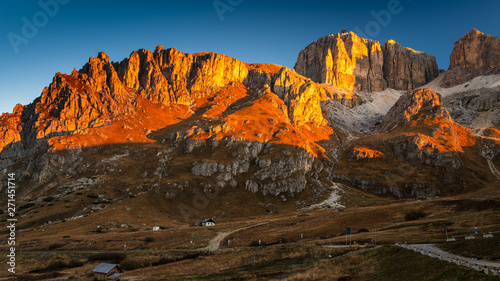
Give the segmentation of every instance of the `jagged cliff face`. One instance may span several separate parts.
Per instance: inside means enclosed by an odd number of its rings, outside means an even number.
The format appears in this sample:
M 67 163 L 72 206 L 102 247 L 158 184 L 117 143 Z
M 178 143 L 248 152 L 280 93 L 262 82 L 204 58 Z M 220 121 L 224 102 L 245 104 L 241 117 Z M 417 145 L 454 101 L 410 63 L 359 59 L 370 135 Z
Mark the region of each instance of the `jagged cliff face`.
M 71 135 L 79 131 L 113 124 L 118 120 L 125 122 L 133 118 L 148 118 L 148 114 L 142 114 L 143 106 L 165 111 L 174 110 L 189 114 L 183 106 L 198 108 L 204 100 L 229 85 L 246 88 L 254 93 L 267 90 L 276 94 L 285 104 L 285 112 L 293 124 L 299 126 L 309 123 L 319 126 L 325 125 L 318 102 L 325 99 L 356 100 L 355 94 L 347 96 L 335 93 L 294 73 L 288 69 L 279 67 L 273 71 L 263 71 L 221 54 L 208 53 L 202 54 L 188 54 L 172 49 L 165 50 L 160 46 L 152 53 L 146 50 L 134 51 L 129 57 L 119 63 L 112 63 L 103 52 L 96 58 L 90 58 L 88 63 L 79 71 L 74 70 L 70 75 L 57 73 L 50 85 L 43 90 L 41 97 L 25 108 L 17 106 L 13 114 L 7 114 L 1 117 L 3 124 L 0 150 L 10 143 L 21 141 L 26 145 L 32 145 L 38 139 L 47 139 L 57 135 Z M 154 130 L 165 126 L 175 121 L 163 116 L 157 116 L 157 125 L 144 124 L 145 129 Z M 185 117 L 181 115 L 174 118 Z
M 481 153 L 479 144 L 480 140 L 472 135 L 471 130 L 453 121 L 448 111 L 442 105 L 441 97 L 436 93 L 428 89 L 412 91 L 402 95 L 389 111 L 374 135 L 358 139 L 351 143 L 345 153 L 350 156 L 340 160 L 333 174 L 334 178 L 354 185 L 364 190 L 379 194 L 400 197 L 417 196 L 439 196 L 451 194 L 462 191 L 469 188 L 476 189 L 487 183 L 490 175 L 487 163 L 476 159 Z M 476 165 L 475 169 L 471 170 L 471 165 Z
M 323 37 L 308 46 L 300 52 L 296 63 L 294 69 L 300 74 L 310 78 L 316 82 L 330 84 L 347 89 L 353 89 L 365 91 L 377 91 L 387 88 L 383 76 L 383 56 L 380 44 L 376 41 L 364 39 L 351 32 L 348 34 L 339 34 Z
M 366 92 L 381 91 L 389 87 L 398 90 L 410 90 L 426 84 L 439 75 L 435 58 L 431 55 L 408 48 L 404 48 L 390 39 L 382 48 L 378 41 L 361 38 L 352 32 L 345 34 L 336 34 L 323 37 L 312 43 L 299 53 L 294 69 L 300 74 L 310 78 L 315 82 L 331 84 L 348 89 L 358 90 Z
M 154 52 L 142 49 L 134 52 L 121 62 L 111 62 L 106 54 L 100 53 L 81 68 L 69 74 L 57 73 L 52 82 L 32 104 L 25 106 L 17 105 L 12 113 L 0 116 L 0 167 L 17 172 L 27 187 L 23 191 L 28 197 L 38 193 L 63 192 L 65 184 L 82 177 L 96 177 L 102 185 L 113 186 L 120 197 L 123 189 L 141 193 L 147 190 L 168 204 L 201 192 L 205 194 L 238 189 L 253 195 L 290 195 L 307 194 L 316 199 L 324 195 L 334 180 L 378 194 L 400 197 L 455 194 L 477 189 L 492 179 L 488 166 L 498 162 L 497 129 L 486 130 L 483 137 L 474 136 L 470 130 L 453 121 L 439 94 L 429 90 L 405 92 L 385 88 L 411 89 L 427 82 L 438 74 L 434 57 L 389 41 L 382 48 L 378 42 L 360 38 L 351 33 L 320 38 L 300 53 L 295 71 L 277 65 L 244 63 L 221 54 L 207 53 L 189 54 L 158 46 Z M 494 92 L 491 96 L 470 100 L 470 105 L 480 110 L 493 109 L 498 100 Z
M 172 49 L 165 50 L 160 46 L 153 52 L 146 50 L 135 51 L 121 62 L 111 62 L 106 54 L 100 53 L 79 70 L 73 70 L 70 75 L 57 73 L 52 82 L 33 103 L 27 106 L 17 106 L 12 114 L 5 114 L 0 117 L 0 149 L 1 169 L 14 164 L 24 179 L 31 182 L 26 192 L 44 185 L 82 174 L 107 175 L 112 168 L 102 165 L 97 165 L 90 154 L 120 144 L 153 144 L 143 149 L 156 151 L 146 161 L 157 164 L 158 170 L 149 171 L 157 177 L 156 186 L 177 186 L 179 173 L 192 180 L 191 185 L 196 186 L 201 182 L 209 188 L 240 187 L 251 191 L 277 195 L 284 192 L 297 193 L 309 187 L 322 188 L 328 187 L 311 183 L 311 179 L 325 178 L 327 173 L 320 160 L 325 157 L 325 149 L 317 143 L 329 139 L 335 132 L 322 115 L 321 101 L 334 100 L 349 107 L 357 105 L 359 101 L 354 93 L 318 84 L 285 67 L 266 64 L 247 64 L 221 54 L 208 53 L 188 54 Z M 138 166 L 147 166 L 136 159 Z
M 476 76 L 483 74 L 496 69 L 500 67 L 500 38 L 495 36 L 485 34 L 474 28 L 457 41 L 454 44 L 453 50 L 450 56 L 450 62 L 448 70 L 442 83 L 442 86 L 447 87 L 451 87 L 465 82 L 470 80 Z
M 383 49 L 384 59 L 383 70 L 384 78 L 387 83 L 388 88 L 403 90 L 409 90 L 417 88 L 428 83 L 438 76 L 439 72 L 435 58 L 435 57 L 426 53 L 414 50 L 408 47 L 404 48 L 398 43 L 392 40 L 389 40 L 384 44 Z

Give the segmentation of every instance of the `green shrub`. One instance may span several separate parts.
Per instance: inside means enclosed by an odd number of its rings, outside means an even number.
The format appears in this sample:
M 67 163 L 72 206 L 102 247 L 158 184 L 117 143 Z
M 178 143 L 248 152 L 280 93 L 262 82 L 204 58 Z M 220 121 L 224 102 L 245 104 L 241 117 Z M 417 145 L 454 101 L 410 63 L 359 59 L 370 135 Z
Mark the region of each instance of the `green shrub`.
M 45 198 L 44 197 L 43 201 L 48 202 L 50 202 L 55 199 L 54 197 L 50 196 Z
M 120 268 L 124 270 L 132 270 L 140 268 L 145 267 L 143 264 L 135 260 L 127 259 L 126 259 L 120 263 Z
M 116 264 L 121 262 L 121 261 L 125 260 L 126 256 L 125 254 L 119 253 L 97 253 L 99 254 L 90 255 L 88 259 L 89 262 L 100 261 L 108 261 Z
M 22 210 L 30 208 L 36 205 L 34 204 L 36 203 L 30 202 L 28 203 L 27 203 L 23 205 L 20 207 L 19 207 L 18 211 L 22 211 Z M 2 212 L 3 214 L 3 211 Z
M 422 210 L 412 210 L 405 214 L 405 221 L 412 221 L 420 219 L 425 217 L 429 215 Z
M 357 233 L 369 232 L 369 230 L 365 228 L 362 228 L 358 230 Z
M 80 267 L 84 265 L 84 263 L 80 261 L 76 260 L 72 260 L 68 262 L 65 262 L 61 260 L 57 261 L 55 261 L 50 263 L 47 267 L 39 269 L 37 269 L 29 271 L 29 273 L 44 273 L 63 269 L 70 268 Z
M 60 243 L 54 243 L 48 246 L 48 250 L 52 250 L 60 248 L 64 246 L 64 244 Z

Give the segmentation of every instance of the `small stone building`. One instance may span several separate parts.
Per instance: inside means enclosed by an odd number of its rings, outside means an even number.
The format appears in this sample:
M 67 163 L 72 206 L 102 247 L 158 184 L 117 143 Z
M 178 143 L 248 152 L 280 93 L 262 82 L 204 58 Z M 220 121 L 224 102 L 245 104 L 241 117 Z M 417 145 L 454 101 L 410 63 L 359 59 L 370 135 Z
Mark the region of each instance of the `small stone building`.
M 119 266 L 115 264 L 102 263 L 92 270 L 93 274 L 94 272 L 94 280 L 103 281 L 118 280 L 122 277 L 123 273 L 123 272 L 119 267 Z
M 214 223 L 213 219 L 206 219 L 198 223 L 199 226 L 211 226 L 215 225 L 215 221 Z

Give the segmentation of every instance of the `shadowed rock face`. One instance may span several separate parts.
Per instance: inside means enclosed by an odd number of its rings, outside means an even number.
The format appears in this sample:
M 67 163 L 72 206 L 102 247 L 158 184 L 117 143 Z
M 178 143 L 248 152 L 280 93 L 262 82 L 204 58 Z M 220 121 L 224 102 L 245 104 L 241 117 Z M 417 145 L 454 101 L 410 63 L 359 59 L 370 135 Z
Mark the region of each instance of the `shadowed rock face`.
M 439 75 L 435 58 L 431 55 L 408 48 L 404 48 L 399 44 L 390 39 L 382 48 L 378 41 L 361 38 L 351 31 L 350 33 L 325 36 L 312 43 L 299 53 L 294 69 L 300 74 L 310 78 L 314 81 L 320 83 L 325 83 L 348 89 L 359 90 L 366 92 L 381 91 L 389 87 L 398 90 L 410 90 L 426 84 Z
M 470 80 L 476 76 L 496 69 L 500 67 L 500 38 L 495 36 L 485 34 L 474 28 L 457 41 L 454 44 L 453 50 L 450 56 L 450 62 L 448 70 L 443 80 L 442 85 L 444 87 L 452 87 Z
M 438 76 L 439 72 L 435 58 L 435 57 L 426 53 L 414 50 L 410 48 L 404 48 L 398 43 L 390 40 L 383 45 L 384 64 L 383 67 L 384 78 L 387 83 L 388 88 L 403 90 L 409 90 L 417 88 L 428 83 Z

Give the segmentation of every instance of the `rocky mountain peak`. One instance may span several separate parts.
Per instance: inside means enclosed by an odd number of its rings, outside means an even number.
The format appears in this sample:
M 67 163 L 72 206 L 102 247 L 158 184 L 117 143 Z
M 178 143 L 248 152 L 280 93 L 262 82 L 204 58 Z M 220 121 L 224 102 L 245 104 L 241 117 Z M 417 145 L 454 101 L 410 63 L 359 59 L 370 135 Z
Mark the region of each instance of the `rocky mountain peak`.
M 105 62 L 109 62 L 109 57 L 103 52 L 99 52 L 98 54 L 98 58 L 105 61 Z
M 441 97 L 440 95 L 429 89 L 420 89 L 418 90 L 410 91 L 402 95 L 389 111 L 385 117 L 380 127 L 380 130 L 386 130 L 391 129 L 398 125 L 404 125 L 409 123 L 419 117 L 419 115 L 425 115 L 426 117 L 443 118 L 451 122 L 451 118 L 447 110 L 442 106 Z
M 387 88 L 402 90 L 410 90 L 428 83 L 438 75 L 438 68 L 434 56 L 408 48 L 404 48 L 393 40 L 389 40 L 382 48 L 378 41 L 358 37 L 354 32 L 334 34 L 322 37 L 309 45 L 299 53 L 294 69 L 300 74 L 310 78 L 314 81 L 320 83 L 325 83 L 352 90 L 358 90 L 366 92 L 381 91 Z
M 484 33 L 480 31 L 475 28 L 470 28 L 472 29 L 468 32 L 466 34 L 464 37 L 476 35 L 484 35 Z
M 328 177 L 334 176 L 357 187 L 411 188 L 411 191 L 392 189 L 395 196 L 438 195 L 440 182 L 413 182 L 409 178 L 393 186 L 380 177 L 380 164 L 397 168 L 400 160 L 410 166 L 426 165 L 423 175 L 434 175 L 436 168 L 455 172 L 462 167 L 462 157 L 476 147 L 470 130 L 455 123 L 443 105 L 440 95 L 428 89 L 415 90 L 408 92 L 389 90 L 379 93 L 362 93 L 354 90 L 370 92 L 388 88 L 412 89 L 433 79 L 438 74 L 434 57 L 389 40 L 382 47 L 378 41 L 361 38 L 351 32 L 322 37 L 307 47 L 300 53 L 294 70 L 277 65 L 257 63 L 245 63 L 222 54 L 206 52 L 191 54 L 158 46 L 154 51 L 139 49 L 120 62 L 112 62 L 104 52 L 90 58 L 80 70 L 73 69 L 70 75 L 57 72 L 52 82 L 31 105 L 14 107 L 13 113 L 0 116 L 0 169 L 15 164 L 32 186 L 41 187 L 54 177 L 54 165 L 59 163 L 67 175 L 98 174 L 112 181 L 122 177 L 118 172 L 108 178 L 107 162 L 98 160 L 100 168 L 95 168 L 94 158 L 57 156 L 66 154 L 78 155 L 83 151 L 89 155 L 100 155 L 111 147 L 129 152 L 132 147 L 140 147 L 149 153 L 147 160 L 142 156 L 136 157 L 137 165 L 152 164 L 147 174 L 159 176 L 152 188 L 178 186 L 179 174 L 188 179 L 186 185 L 212 187 L 239 186 L 251 191 L 277 195 L 283 192 L 299 192 L 310 187 L 325 188 Z M 374 163 L 375 179 L 366 173 L 366 163 Z M 365 122 L 346 122 L 350 117 L 370 119 Z M 351 124 L 367 130 L 349 130 Z M 484 36 L 473 31 L 469 37 Z M 456 181 L 456 186 L 462 185 L 463 181 Z
M 454 43 L 453 51 L 450 56 L 450 62 L 448 70 L 442 82 L 442 87 L 450 87 L 464 83 L 479 75 L 481 75 L 499 68 L 500 66 L 500 37 L 485 34 L 473 28 L 468 32 L 464 36 Z

